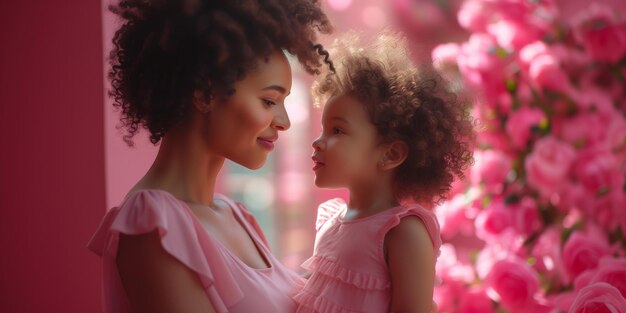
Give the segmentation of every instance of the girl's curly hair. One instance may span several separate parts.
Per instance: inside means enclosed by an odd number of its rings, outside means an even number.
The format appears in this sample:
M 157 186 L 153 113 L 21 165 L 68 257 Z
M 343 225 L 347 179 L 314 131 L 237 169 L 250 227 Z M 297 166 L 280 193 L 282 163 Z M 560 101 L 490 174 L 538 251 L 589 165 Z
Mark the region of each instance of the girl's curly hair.
M 393 190 L 398 199 L 438 203 L 447 196 L 455 177 L 462 178 L 467 167 L 473 162 L 472 145 L 475 123 L 470 113 L 470 102 L 454 94 L 447 83 L 438 73 L 431 69 L 418 69 L 408 56 L 406 40 L 397 34 L 387 31 L 379 35 L 374 42 L 366 47 L 360 46 L 358 35 L 348 34 L 336 40 L 331 51 L 337 68 L 335 73 L 330 72 L 315 81 L 312 90 L 317 105 L 331 97 L 345 94 L 354 96 L 364 104 L 372 122 L 376 126 L 381 144 L 400 140 L 408 145 L 408 157 L 394 172 Z
M 114 47 L 110 54 L 111 67 L 108 74 L 112 85 L 110 93 L 114 100 L 114 105 L 122 111 L 121 123 L 127 132 L 124 138 L 128 145 L 133 145 L 132 138 L 142 126 L 149 130 L 151 143 L 156 144 L 172 126 L 182 122 L 188 115 L 196 91 L 201 91 L 203 98 L 198 100 L 207 102 L 218 91 L 225 97 L 234 93 L 233 83 L 244 78 L 247 72 L 255 68 L 257 62 L 278 50 L 284 50 L 296 56 L 307 72 L 318 73 L 323 61 L 329 64 L 327 52 L 316 41 L 316 33 L 330 33 L 332 28 L 317 0 L 232 0 L 226 1 L 204 0 L 120 0 L 118 4 L 108 8 L 122 19 L 122 24 L 115 34 L 113 40 Z

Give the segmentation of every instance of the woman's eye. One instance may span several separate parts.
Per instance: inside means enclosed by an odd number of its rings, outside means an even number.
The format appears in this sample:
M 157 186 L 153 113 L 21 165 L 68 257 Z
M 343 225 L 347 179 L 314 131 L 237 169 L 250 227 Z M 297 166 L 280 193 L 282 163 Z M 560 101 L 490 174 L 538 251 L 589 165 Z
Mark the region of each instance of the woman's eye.
M 264 99 L 262 100 L 264 104 L 268 106 L 272 106 L 276 104 L 274 101 L 268 99 Z

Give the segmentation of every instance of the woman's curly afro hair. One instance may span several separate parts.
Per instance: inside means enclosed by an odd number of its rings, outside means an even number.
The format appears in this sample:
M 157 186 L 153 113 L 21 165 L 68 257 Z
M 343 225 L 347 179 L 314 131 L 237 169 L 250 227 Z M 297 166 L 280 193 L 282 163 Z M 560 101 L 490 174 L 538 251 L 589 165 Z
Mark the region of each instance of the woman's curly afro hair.
M 149 130 L 151 143 L 156 144 L 172 126 L 182 122 L 187 117 L 197 91 L 201 91 L 203 101 L 207 101 L 217 92 L 226 97 L 235 92 L 232 85 L 237 81 L 243 79 L 248 71 L 253 70 L 259 61 L 278 50 L 283 50 L 296 56 L 308 73 L 318 73 L 323 61 L 330 64 L 328 54 L 316 41 L 316 33 L 330 33 L 332 28 L 317 0 L 121 0 L 117 5 L 111 6 L 110 10 L 121 18 L 122 24 L 113 39 L 114 47 L 110 54 L 111 69 L 108 74 L 112 85 L 111 95 L 114 99 L 114 105 L 120 109 L 122 126 L 127 132 L 124 138 L 128 145 L 133 145 L 132 138 L 142 126 Z
M 336 40 L 331 51 L 337 72 L 318 77 L 313 86 L 313 94 L 317 105 L 331 97 L 345 94 L 355 96 L 365 107 L 378 132 L 380 144 L 400 140 L 408 145 L 408 158 L 394 171 L 393 188 L 396 198 L 403 201 L 408 200 L 433 203 L 439 202 L 445 198 L 455 177 L 463 177 L 466 170 L 473 160 L 472 149 L 475 122 L 470 113 L 470 103 L 452 93 L 446 81 L 432 69 L 418 69 L 408 55 L 407 44 L 404 38 L 390 31 L 379 34 L 375 41 L 366 47 L 359 48 L 360 44 L 357 34 L 348 34 Z

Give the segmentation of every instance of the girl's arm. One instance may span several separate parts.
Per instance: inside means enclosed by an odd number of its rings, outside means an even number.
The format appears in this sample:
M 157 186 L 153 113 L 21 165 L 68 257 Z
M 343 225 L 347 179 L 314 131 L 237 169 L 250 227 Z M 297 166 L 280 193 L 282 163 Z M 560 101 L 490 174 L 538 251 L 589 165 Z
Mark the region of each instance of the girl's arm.
M 391 312 L 414 313 L 428 313 L 437 308 L 433 304 L 433 293 L 435 274 L 435 265 L 436 259 L 433 245 L 427 230 L 421 219 L 415 216 L 409 216 L 402 219 L 398 225 L 389 231 L 386 236 L 386 242 L 387 254 L 391 278 Z
M 120 238 L 116 261 L 120 276 L 131 306 L 136 313 L 154 313 L 169 312 L 192 313 L 214 313 L 215 311 L 197 275 L 175 258 L 164 250 L 160 243 L 160 238 L 157 231 L 148 234 L 138 235 L 128 235 L 120 234 Z

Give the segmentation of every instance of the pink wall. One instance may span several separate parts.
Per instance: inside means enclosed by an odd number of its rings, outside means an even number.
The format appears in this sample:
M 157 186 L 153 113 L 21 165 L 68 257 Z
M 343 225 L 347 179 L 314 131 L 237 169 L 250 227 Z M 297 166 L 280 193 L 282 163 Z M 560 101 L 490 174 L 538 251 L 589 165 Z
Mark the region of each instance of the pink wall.
M 66 1 L 0 1 L 0 165 L 0 312 L 100 312 L 100 267 L 98 258 L 84 247 L 97 226 L 105 208 L 104 163 L 102 44 L 100 1 L 70 0 Z

